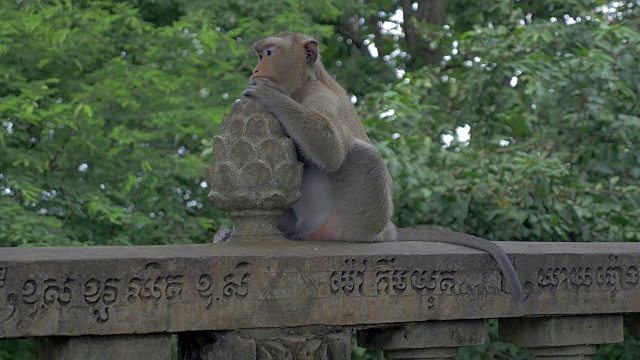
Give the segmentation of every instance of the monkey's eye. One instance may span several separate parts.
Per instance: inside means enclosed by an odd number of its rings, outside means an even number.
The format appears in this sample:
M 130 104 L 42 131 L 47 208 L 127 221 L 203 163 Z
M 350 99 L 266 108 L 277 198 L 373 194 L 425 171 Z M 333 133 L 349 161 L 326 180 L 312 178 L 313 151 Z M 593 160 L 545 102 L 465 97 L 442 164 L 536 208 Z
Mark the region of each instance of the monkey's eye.
M 273 50 L 268 49 L 267 51 L 266 49 L 266 54 L 267 56 L 271 56 L 273 52 L 271 51 Z

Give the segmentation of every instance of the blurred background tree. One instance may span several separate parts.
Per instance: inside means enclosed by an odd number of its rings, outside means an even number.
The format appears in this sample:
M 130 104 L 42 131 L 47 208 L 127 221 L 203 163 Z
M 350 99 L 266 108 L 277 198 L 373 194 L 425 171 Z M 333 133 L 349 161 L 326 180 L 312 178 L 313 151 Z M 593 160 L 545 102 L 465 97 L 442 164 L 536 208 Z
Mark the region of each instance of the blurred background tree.
M 401 226 L 440 228 L 464 232 L 495 240 L 550 241 L 640 241 L 640 1 L 516 1 L 406 0 L 228 1 L 180 0 L 32 1 L 18 0 L 0 4 L 0 246 L 129 245 L 209 242 L 218 227 L 231 225 L 225 215 L 208 203 L 204 167 L 211 155 L 211 137 L 246 85 L 257 58 L 249 51 L 252 41 L 283 30 L 305 32 L 322 41 L 324 63 L 351 95 L 369 133 L 384 157 L 395 180 L 396 223 Z M 512 346 L 490 341 L 484 347 L 460 350 L 460 359 L 523 358 L 522 351 Z M 629 336 L 624 344 L 602 347 L 600 359 L 639 359 L 639 340 Z M 0 359 L 33 358 L 33 344 L 25 341 L 0 342 Z M 376 359 L 381 355 L 356 349 L 354 359 Z M 495 324 L 489 322 L 490 339 L 495 339 Z

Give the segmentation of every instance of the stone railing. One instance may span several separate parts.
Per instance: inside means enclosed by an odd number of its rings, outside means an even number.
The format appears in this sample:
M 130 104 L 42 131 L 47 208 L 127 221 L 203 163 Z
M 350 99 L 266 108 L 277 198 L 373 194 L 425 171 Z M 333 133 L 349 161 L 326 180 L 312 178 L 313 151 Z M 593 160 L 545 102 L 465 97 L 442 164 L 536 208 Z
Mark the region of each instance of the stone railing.
M 37 339 L 39 359 L 170 359 L 172 334 L 178 334 L 180 359 L 350 359 L 352 331 L 357 331 L 360 346 L 383 349 L 393 359 L 453 358 L 459 347 L 484 344 L 486 318 L 499 318 L 500 340 L 522 345 L 538 357 L 587 359 L 599 344 L 622 341 L 624 314 L 631 331 L 638 335 L 640 304 L 640 246 L 630 243 L 498 243 L 509 254 L 526 289 L 525 314 L 508 293 L 497 265 L 490 256 L 479 251 L 451 245 L 418 242 L 359 244 L 316 242 L 294 242 L 267 236 L 236 239 L 223 244 L 132 247 L 8 248 L 0 250 L 0 339 L 33 337 Z
M 278 122 L 252 100 L 240 100 L 222 124 L 221 135 L 214 138 L 214 159 L 208 170 L 211 200 L 228 212 L 237 225 L 231 240 L 218 244 L 130 247 L 0 248 L 0 339 L 36 337 L 39 359 L 72 360 L 171 359 L 172 334 L 178 334 L 178 352 L 180 360 L 213 359 L 290 359 L 345 360 L 350 358 L 352 333 L 356 330 L 359 346 L 382 349 L 390 359 L 443 359 L 456 357 L 457 348 L 484 344 L 486 319 L 499 319 L 500 340 L 525 346 L 535 357 L 555 359 L 586 359 L 595 353 L 597 345 L 623 341 L 623 314 L 631 334 L 640 334 L 640 243 L 498 243 L 508 254 L 527 292 L 524 304 L 517 303 L 506 291 L 503 276 L 494 260 L 486 253 L 458 246 L 421 242 L 396 242 L 365 244 L 326 242 L 296 242 L 285 240 L 275 226 L 279 215 L 298 199 L 302 171 L 291 140 L 287 138 Z

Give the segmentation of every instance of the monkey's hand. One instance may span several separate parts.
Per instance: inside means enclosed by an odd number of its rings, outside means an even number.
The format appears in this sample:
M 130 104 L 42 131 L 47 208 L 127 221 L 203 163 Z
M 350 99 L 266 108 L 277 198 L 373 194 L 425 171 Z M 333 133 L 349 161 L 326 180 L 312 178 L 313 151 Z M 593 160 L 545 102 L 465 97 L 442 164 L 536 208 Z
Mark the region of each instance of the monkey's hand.
M 305 158 L 327 172 L 337 171 L 343 163 L 350 148 L 353 136 L 344 117 L 339 110 L 343 108 L 338 105 L 338 97 L 318 82 L 305 91 L 310 92 L 299 102 L 287 94 L 279 91 L 276 84 L 258 78 L 245 90 L 244 95 L 252 97 L 260 101 L 265 106 L 267 110 L 279 120 L 288 135 L 292 138 L 303 154 Z M 353 116 L 357 117 L 354 112 Z
M 286 96 L 283 89 L 272 83 L 268 81 L 264 80 L 256 79 L 252 79 L 250 84 L 248 88 L 243 92 L 243 96 L 256 98 L 266 104 L 266 100 L 270 98 Z

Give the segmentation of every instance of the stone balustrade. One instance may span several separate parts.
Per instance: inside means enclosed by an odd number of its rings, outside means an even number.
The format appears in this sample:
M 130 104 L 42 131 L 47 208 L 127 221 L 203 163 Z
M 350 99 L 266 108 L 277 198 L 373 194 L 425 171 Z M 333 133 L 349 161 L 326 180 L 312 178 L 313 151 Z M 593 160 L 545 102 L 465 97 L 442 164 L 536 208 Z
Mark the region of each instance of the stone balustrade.
M 522 309 L 508 294 L 499 267 L 487 253 L 463 247 L 436 243 L 407 242 L 364 244 L 321 242 L 292 242 L 276 236 L 243 237 L 222 244 L 126 247 L 3 248 L 0 252 L 0 339 L 30 337 L 37 338 L 39 359 L 170 359 L 171 334 L 178 334 L 181 359 L 350 359 L 351 331 L 357 331 L 360 346 L 383 349 L 391 359 L 430 359 L 454 357 L 459 347 L 484 344 L 485 334 L 484 319 L 499 318 L 500 340 L 525 346 L 535 357 L 555 359 L 586 359 L 595 352 L 597 345 L 623 341 L 623 314 L 628 314 L 630 332 L 638 334 L 640 307 L 640 243 L 549 243 L 497 242 L 510 256 L 528 295 Z

